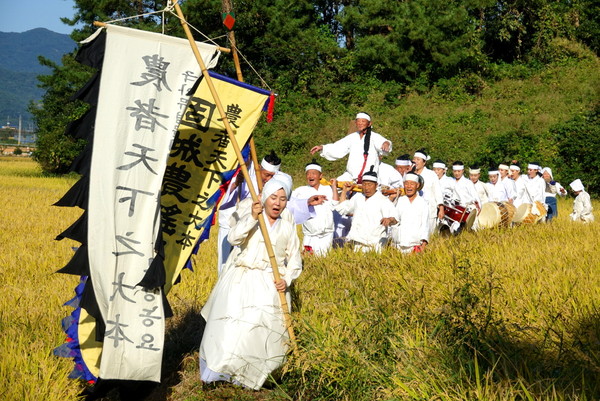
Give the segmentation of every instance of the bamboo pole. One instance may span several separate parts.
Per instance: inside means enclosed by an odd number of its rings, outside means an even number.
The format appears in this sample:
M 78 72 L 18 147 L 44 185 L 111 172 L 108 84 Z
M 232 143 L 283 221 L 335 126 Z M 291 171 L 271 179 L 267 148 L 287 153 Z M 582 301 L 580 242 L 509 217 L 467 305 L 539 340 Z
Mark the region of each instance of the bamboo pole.
M 100 21 L 94 21 L 93 24 L 94 26 L 99 27 L 105 27 L 110 24 L 108 24 Z M 231 49 L 223 47 L 217 46 L 216 46 L 218 50 L 224 53 L 230 53 L 231 51 Z
M 228 37 L 231 44 L 231 50 L 236 71 L 238 81 L 244 82 L 243 76 L 241 68 L 238 54 L 236 44 L 235 36 L 233 30 L 228 32 Z M 257 179 L 257 183 L 259 192 L 261 192 L 263 184 L 261 179 L 259 179 L 260 171 L 260 166 L 258 160 L 255 143 L 253 135 L 252 134 L 249 141 L 251 158 Z M 232 11 L 232 6 L 230 0 L 222 0 L 222 7 L 223 13 L 228 13 Z
M 243 176 L 247 183 L 253 202 L 258 201 L 257 194 L 251 181 L 247 167 L 234 134 L 227 118 L 221 102 L 208 71 L 200 54 L 192 34 L 183 16 L 182 10 L 177 2 L 174 2 L 175 9 L 180 19 L 180 21 L 192 48 L 194 54 L 200 66 L 203 76 L 206 81 L 227 132 L 230 142 L 233 147 L 240 165 Z M 264 239 L 267 251 L 275 280 L 282 279 L 279 271 L 273 250 L 272 243 L 269 236 L 262 212 L 258 217 L 259 226 Z M 283 292 L 278 292 L 280 299 L 285 325 L 289 333 L 291 348 L 295 353 L 296 347 L 296 340 L 291 323 L 291 317 L 289 313 L 287 301 Z M 261 177 L 257 177 L 257 182 L 260 178 Z

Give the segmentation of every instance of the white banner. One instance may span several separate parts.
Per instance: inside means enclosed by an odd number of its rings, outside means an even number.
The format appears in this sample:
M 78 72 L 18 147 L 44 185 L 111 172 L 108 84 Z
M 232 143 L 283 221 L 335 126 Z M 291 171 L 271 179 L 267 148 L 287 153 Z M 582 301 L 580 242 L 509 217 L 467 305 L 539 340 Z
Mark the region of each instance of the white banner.
M 201 73 L 188 41 L 159 34 L 108 25 L 105 54 L 101 75 L 100 91 L 95 126 L 90 182 L 88 213 L 88 241 L 90 273 L 98 305 L 106 324 L 99 376 L 104 379 L 141 380 L 159 382 L 164 340 L 164 318 L 161 289 L 146 292 L 138 286 L 155 255 L 154 249 L 159 227 L 160 189 L 170 147 L 188 100 L 186 94 Z M 215 47 L 198 43 L 201 53 L 208 68 L 216 66 Z

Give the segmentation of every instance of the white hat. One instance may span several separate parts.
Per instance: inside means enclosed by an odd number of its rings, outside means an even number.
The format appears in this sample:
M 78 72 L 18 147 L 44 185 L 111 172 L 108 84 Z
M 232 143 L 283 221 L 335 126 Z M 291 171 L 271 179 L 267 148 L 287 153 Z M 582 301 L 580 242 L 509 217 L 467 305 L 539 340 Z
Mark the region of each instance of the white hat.
M 542 175 L 544 172 L 548 172 L 548 175 L 549 173 L 551 179 L 553 179 L 553 174 L 551 168 L 547 167 L 544 167 L 542 170 Z
M 575 192 L 583 191 L 584 189 L 584 187 L 580 179 L 577 179 L 570 183 L 570 185 L 571 189 Z
M 269 197 L 280 189 L 284 189 L 287 197 L 289 199 L 291 191 L 291 186 L 284 182 L 278 179 L 272 178 L 264 185 L 262 192 L 261 200 L 263 205 Z
M 260 164 L 263 169 L 270 172 L 275 173 L 279 172 L 280 170 L 280 163 L 279 165 L 275 165 L 268 162 L 263 158 L 263 159 Z
M 358 112 L 355 118 L 358 119 L 365 119 L 369 121 L 371 121 L 371 119 L 370 115 L 364 112 Z
M 418 190 L 422 189 L 424 185 L 424 181 L 423 177 L 415 173 L 410 172 L 405 175 L 404 179 L 405 183 L 407 181 L 412 181 L 417 183 L 418 185 Z

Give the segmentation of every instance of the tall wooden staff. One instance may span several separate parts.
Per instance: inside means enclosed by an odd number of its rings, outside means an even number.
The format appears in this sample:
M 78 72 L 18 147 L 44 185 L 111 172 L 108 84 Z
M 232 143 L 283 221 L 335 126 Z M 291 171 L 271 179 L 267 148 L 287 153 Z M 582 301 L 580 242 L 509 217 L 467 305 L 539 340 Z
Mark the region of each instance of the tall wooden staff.
M 178 2 L 174 2 L 175 9 L 200 67 L 204 78 L 212 95 L 226 130 L 231 144 L 232 144 L 241 168 L 242 173 L 249 189 L 253 202 L 257 202 L 258 198 L 255 190 L 250 178 L 248 170 L 240 150 L 239 146 L 229 123 L 217 92 L 207 69 L 200 54 L 192 34 L 184 17 Z M 277 281 L 281 279 L 270 238 L 268 232 L 262 212 L 258 217 L 259 226 L 264 240 L 275 280 Z M 288 310 L 288 305 L 284 292 L 278 292 L 280 299 L 285 324 L 289 334 L 292 349 L 295 353 L 296 347 L 296 340 L 291 323 L 291 317 Z M 257 182 L 261 178 L 257 176 Z
M 231 44 L 231 50 L 236 71 L 238 81 L 244 82 L 243 75 L 241 70 L 234 32 L 233 30 L 229 30 L 228 35 L 229 40 Z M 258 189 L 261 193 L 263 184 L 262 180 L 258 179 L 260 172 L 260 166 L 258 160 L 254 139 L 252 134 L 249 141 L 251 157 L 255 171 L 257 179 Z M 232 10 L 231 0 L 222 0 L 222 10 L 224 14 L 229 14 Z

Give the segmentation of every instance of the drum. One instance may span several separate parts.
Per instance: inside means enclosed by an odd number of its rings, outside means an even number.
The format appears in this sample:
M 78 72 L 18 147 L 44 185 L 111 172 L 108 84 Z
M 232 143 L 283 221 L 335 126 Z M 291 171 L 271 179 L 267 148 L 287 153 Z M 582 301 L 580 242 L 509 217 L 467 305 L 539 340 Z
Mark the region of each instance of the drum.
M 547 213 L 543 203 L 537 201 L 532 204 L 526 203 L 520 205 L 516 210 L 513 222 L 521 224 L 534 224 L 544 219 Z
M 445 217 L 454 222 L 462 223 L 467 222 L 468 218 L 472 211 L 467 210 L 466 208 L 459 205 L 444 205 Z
M 486 202 L 482 207 L 478 217 L 478 227 L 481 228 L 504 227 L 508 227 L 511 225 L 514 216 L 516 212 L 516 208 L 511 204 L 507 202 Z

